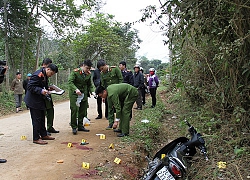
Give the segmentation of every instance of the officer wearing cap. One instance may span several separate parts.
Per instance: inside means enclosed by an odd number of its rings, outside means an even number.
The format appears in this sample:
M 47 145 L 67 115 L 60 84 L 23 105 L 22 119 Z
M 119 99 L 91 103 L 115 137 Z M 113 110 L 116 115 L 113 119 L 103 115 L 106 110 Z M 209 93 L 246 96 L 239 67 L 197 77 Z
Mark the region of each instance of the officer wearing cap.
M 106 89 L 109 85 L 114 84 L 118 84 L 123 82 L 123 77 L 121 72 L 119 68 L 115 66 L 108 66 L 105 61 L 101 59 L 97 63 L 97 67 L 101 72 L 101 86 L 102 86 Z M 109 126 L 106 128 L 108 129 L 112 129 L 114 121 L 114 108 L 108 104 L 107 100 L 105 100 L 105 104 L 107 108 L 105 109 L 108 111 L 107 115 L 108 113 Z
M 71 111 L 71 121 L 70 126 L 71 124 L 73 134 L 76 135 L 78 129 L 78 131 L 82 131 L 89 132 L 89 130 L 85 129 L 83 125 L 83 118 L 88 116 L 87 115 L 88 101 L 88 97 L 91 92 L 95 97 L 94 88 L 92 84 L 92 83 L 90 70 L 93 63 L 89 60 L 85 60 L 82 64 L 81 62 L 80 68 L 77 68 L 72 71 L 70 75 L 68 80 L 69 86 L 70 109 Z M 79 96 L 80 98 L 79 103 L 78 100 Z

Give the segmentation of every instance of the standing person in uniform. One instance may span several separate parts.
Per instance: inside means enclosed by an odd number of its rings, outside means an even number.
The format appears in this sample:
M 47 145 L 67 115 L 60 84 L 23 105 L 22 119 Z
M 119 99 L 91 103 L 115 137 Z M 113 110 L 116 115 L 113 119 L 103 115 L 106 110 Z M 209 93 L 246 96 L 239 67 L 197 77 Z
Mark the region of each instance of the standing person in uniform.
M 91 70 L 92 62 L 89 60 L 85 60 L 81 65 L 80 63 L 80 68 L 74 69 L 71 73 L 68 80 L 69 86 L 70 109 L 71 111 L 71 125 L 73 134 L 76 135 L 78 129 L 78 131 L 82 131 L 89 132 L 89 130 L 85 129 L 83 125 L 83 118 L 86 117 L 87 119 L 88 98 L 88 96 L 90 93 L 95 96 L 93 84 L 92 86 L 90 68 Z M 78 122 L 77 120 L 78 117 Z
M 49 99 L 48 92 L 49 94 L 48 87 L 48 78 L 58 72 L 58 70 L 57 66 L 53 64 L 49 64 L 46 68 L 42 68 L 33 73 L 33 74 L 30 79 L 28 84 L 27 89 L 28 90 L 24 99 L 24 100 L 26 104 L 29 108 L 32 121 L 33 129 L 33 143 L 43 145 L 48 143 L 45 140 L 54 140 L 55 138 L 48 136 L 47 133 L 45 126 L 45 114 L 46 106 L 45 99 Z
M 18 113 L 18 112 L 23 110 L 21 108 L 22 102 L 23 88 L 22 83 L 23 85 L 22 77 L 20 72 L 17 72 L 16 74 L 16 78 L 12 81 L 11 88 L 12 91 L 14 91 L 15 100 L 16 104 L 16 113 Z
M 126 83 L 122 83 L 120 84 L 115 84 L 109 85 L 106 90 L 104 87 L 100 86 L 96 89 L 96 94 L 101 97 L 107 99 L 109 105 L 114 107 L 116 110 L 116 119 L 113 125 L 114 130 L 118 125 L 119 121 L 120 125 L 121 134 L 116 135 L 119 137 L 129 136 L 129 132 L 130 124 L 129 126 L 130 120 L 130 113 L 132 109 L 134 103 L 138 96 L 138 92 L 136 88 Z
M 151 108 L 154 108 L 156 105 L 156 91 L 159 84 L 159 81 L 157 75 L 155 75 L 155 70 L 154 68 L 150 68 L 149 71 L 148 83 L 150 94 L 152 98 L 152 104 Z
M 100 73 L 101 73 L 99 69 L 98 68 L 94 70 L 93 77 L 93 82 L 95 87 L 98 88 L 96 87 L 100 86 L 101 76 L 100 78 Z M 97 97 L 97 108 L 98 116 L 94 119 L 102 119 L 102 98 L 98 96 Z M 106 114 L 107 112 L 105 109 L 105 117 L 108 118 L 108 114 Z M 105 108 L 107 108 L 106 105 Z
M 97 67 L 101 72 L 101 86 L 102 86 L 106 89 L 109 85 L 114 84 L 118 84 L 123 82 L 123 78 L 121 72 L 119 68 L 115 66 L 108 66 L 105 61 L 101 59 L 97 63 Z M 107 100 L 104 99 L 103 101 L 105 102 L 106 109 L 108 116 L 109 124 L 107 128 L 105 129 L 112 129 L 113 127 L 114 119 L 114 115 L 115 109 L 111 106 L 108 104 Z M 106 115 L 106 112 L 105 113 Z
M 140 71 L 140 67 L 139 65 L 135 65 L 134 68 L 134 72 L 133 76 L 134 82 L 134 87 L 136 87 L 138 91 L 138 99 L 136 101 L 137 107 L 136 107 L 133 109 L 142 110 L 142 97 L 141 90 L 144 86 L 144 77 L 142 73 Z
M 27 92 L 27 86 L 31 76 L 33 75 L 30 73 L 29 74 L 28 72 L 27 77 L 23 82 L 23 88 L 25 91 L 25 96 Z M 29 109 L 27 105 L 26 104 L 27 111 Z
M 47 126 L 47 131 L 48 135 L 52 135 L 49 133 L 59 133 L 59 131 L 54 129 L 53 125 L 54 117 L 54 107 L 52 97 L 49 93 L 49 96 L 51 100 L 49 102 L 48 99 L 45 99 L 46 106 L 46 110 Z M 49 58 L 45 58 L 42 63 L 42 68 L 44 68 L 48 67 L 48 65 L 52 63 L 52 60 Z M 50 91 L 50 88 L 49 89 Z
M 147 75 L 143 73 L 143 69 L 144 68 L 140 67 L 140 71 L 143 75 L 144 79 L 144 86 L 141 90 L 142 98 L 142 104 L 145 105 L 146 104 L 145 99 L 146 90 L 147 86 Z
M 126 62 L 125 61 L 121 61 L 119 64 L 119 67 L 121 71 L 123 78 L 123 83 L 127 83 L 133 86 L 134 83 L 133 78 L 133 73 L 131 71 L 127 70 L 126 66 Z

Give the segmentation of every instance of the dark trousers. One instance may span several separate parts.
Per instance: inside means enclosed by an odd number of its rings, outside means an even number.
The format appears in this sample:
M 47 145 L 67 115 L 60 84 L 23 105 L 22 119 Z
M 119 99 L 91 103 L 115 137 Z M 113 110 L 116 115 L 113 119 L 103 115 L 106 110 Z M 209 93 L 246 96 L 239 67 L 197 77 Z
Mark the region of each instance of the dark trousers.
M 22 94 L 16 94 L 14 95 L 15 97 L 16 108 L 17 108 L 21 107 L 22 103 Z
M 102 98 L 98 96 L 97 99 L 97 108 L 98 116 L 101 117 L 102 117 Z
M 152 99 L 152 106 L 155 106 L 156 104 L 156 88 L 150 88 L 150 90 L 149 88 Z
M 45 110 L 41 110 L 30 108 L 30 113 L 32 121 L 33 129 L 33 139 L 34 141 L 40 139 L 42 137 L 47 136 L 47 132 L 45 126 Z
M 137 107 L 138 108 L 142 108 L 142 98 L 141 89 L 138 89 L 138 97 L 136 101 Z
M 145 87 L 141 89 L 142 100 L 142 104 L 145 105 L 145 96 L 146 92 L 145 91 Z

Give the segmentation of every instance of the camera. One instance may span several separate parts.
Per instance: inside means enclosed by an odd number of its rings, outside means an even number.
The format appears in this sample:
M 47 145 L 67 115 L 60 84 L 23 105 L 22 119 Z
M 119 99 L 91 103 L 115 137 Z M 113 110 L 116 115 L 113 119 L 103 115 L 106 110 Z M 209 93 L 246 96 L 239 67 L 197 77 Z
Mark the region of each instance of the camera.
M 50 95 L 46 94 L 45 96 L 45 100 L 46 99 L 49 101 L 51 101 L 51 99 Z

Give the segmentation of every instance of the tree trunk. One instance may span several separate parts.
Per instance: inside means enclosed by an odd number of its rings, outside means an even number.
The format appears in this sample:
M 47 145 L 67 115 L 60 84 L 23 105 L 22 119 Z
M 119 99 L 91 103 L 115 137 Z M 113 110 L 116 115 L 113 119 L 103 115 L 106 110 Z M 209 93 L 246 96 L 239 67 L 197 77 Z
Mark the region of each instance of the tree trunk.
M 8 65 L 9 57 L 8 43 L 7 22 L 8 22 L 7 19 L 7 0 L 4 0 L 4 24 L 5 30 L 4 28 L 5 43 L 5 55 L 6 65 Z M 6 77 L 6 88 L 10 87 L 9 86 L 9 73 L 7 70 Z
M 34 71 L 36 71 L 39 67 L 39 59 L 40 45 L 41 38 L 42 32 L 40 31 L 39 30 L 38 39 L 36 51 L 36 66 Z

